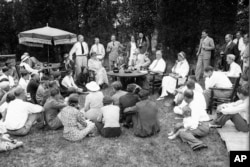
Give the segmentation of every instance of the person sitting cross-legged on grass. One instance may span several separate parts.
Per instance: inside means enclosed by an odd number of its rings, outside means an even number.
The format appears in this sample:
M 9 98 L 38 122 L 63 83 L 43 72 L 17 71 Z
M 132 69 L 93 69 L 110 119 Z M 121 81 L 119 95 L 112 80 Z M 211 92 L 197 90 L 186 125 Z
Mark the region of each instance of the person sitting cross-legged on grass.
M 60 128 L 63 127 L 63 126 L 60 120 L 57 115 L 60 113 L 61 109 L 62 109 L 67 106 L 64 102 L 62 98 L 61 97 L 59 89 L 55 88 L 52 88 L 50 91 L 50 96 L 46 101 L 44 105 L 45 113 L 45 120 L 47 124 L 50 129 L 55 130 Z
M 63 78 L 61 82 L 61 86 L 65 89 L 67 90 L 65 91 L 69 93 L 67 94 L 73 93 L 82 92 L 82 89 L 77 86 L 74 81 L 73 76 L 73 71 L 70 69 L 69 68 L 66 72 L 66 76 Z
M 128 85 L 127 86 L 127 91 L 128 93 L 124 95 L 119 98 L 120 116 L 120 122 L 124 122 L 123 126 L 127 128 L 133 127 L 132 126 L 132 118 L 133 112 L 132 114 L 128 113 L 125 113 L 124 110 L 125 108 L 135 106 L 136 103 L 139 102 L 139 96 L 137 94 L 137 85 L 135 84 L 130 84 Z
M 14 91 L 15 99 L 16 100 L 11 101 L 8 106 L 7 112 L 5 120 L 5 124 L 9 134 L 14 135 L 20 136 L 24 136 L 28 134 L 31 128 L 36 121 L 40 126 L 38 127 L 43 127 L 44 123 L 44 118 L 42 113 L 45 109 L 41 106 L 24 101 L 26 100 L 26 95 L 25 90 L 19 87 Z
M 96 126 L 101 135 L 104 137 L 110 138 L 111 137 L 119 137 L 121 134 L 121 130 L 119 122 L 120 110 L 118 106 L 113 105 L 113 101 L 111 97 L 107 96 L 106 95 L 103 99 L 103 105 L 104 105 L 101 109 L 101 115 L 97 118 L 98 122 L 95 123 Z
M 103 94 L 101 90 L 100 92 L 100 86 L 94 81 L 92 81 L 86 84 L 86 88 L 89 90 L 89 94 L 86 96 L 85 100 L 84 109 L 82 109 L 85 117 L 86 118 L 90 120 L 95 122 L 100 115 L 101 113 L 101 107 L 103 107 L 103 99 L 104 95 Z
M 130 112 L 130 113 L 134 113 L 132 117 L 133 123 L 134 135 L 140 137 L 148 137 L 156 134 L 160 131 L 160 127 L 158 119 L 158 108 L 156 103 L 148 99 L 150 93 L 148 92 L 150 91 L 144 90 L 143 89 L 139 92 L 139 96 L 141 100 L 142 101 L 137 102 L 135 106 L 126 108 L 124 111 L 125 113 Z
M 185 131 L 189 129 L 192 130 L 190 129 L 196 128 L 197 125 L 194 123 L 193 122 L 191 115 L 191 109 L 187 106 L 186 106 L 182 108 L 183 112 L 183 117 L 184 115 L 183 122 L 179 123 L 176 123 L 173 130 L 169 133 L 168 134 L 169 137 L 167 137 L 171 140 L 174 139 L 179 136 L 179 135 L 181 131 Z
M 211 121 L 210 127 L 220 127 L 224 126 L 227 121 L 230 120 L 234 123 L 235 127 L 238 131 L 247 132 L 249 132 L 249 88 L 248 84 L 244 84 L 244 85 L 239 87 L 237 91 L 237 94 L 239 98 L 239 100 L 235 102 L 229 103 L 225 103 L 217 107 L 217 117 L 212 123 Z
M 208 135 L 209 133 L 209 127 L 208 123 L 204 121 L 202 116 L 200 115 L 202 110 L 204 110 L 203 104 L 201 107 L 199 100 L 195 100 L 194 98 L 194 94 L 193 90 L 187 89 L 184 93 L 184 100 L 186 101 L 187 105 L 191 110 L 192 128 L 185 131 L 181 131 L 179 132 L 179 136 L 182 140 L 183 142 L 187 142 L 191 147 L 194 151 L 202 148 L 206 148 L 207 147 L 202 141 L 195 137 L 203 137 Z
M 78 102 L 79 96 L 80 95 L 75 94 L 71 94 L 69 97 L 68 102 L 68 106 L 62 109 L 62 110 L 58 115 L 58 116 L 62 123 L 64 127 L 63 133 L 63 137 L 67 140 L 72 141 L 77 141 L 81 140 L 87 136 L 88 134 L 92 133 L 93 129 L 94 129 L 95 125 L 93 122 L 86 120 L 85 121 L 84 114 L 78 110 L 79 106 Z

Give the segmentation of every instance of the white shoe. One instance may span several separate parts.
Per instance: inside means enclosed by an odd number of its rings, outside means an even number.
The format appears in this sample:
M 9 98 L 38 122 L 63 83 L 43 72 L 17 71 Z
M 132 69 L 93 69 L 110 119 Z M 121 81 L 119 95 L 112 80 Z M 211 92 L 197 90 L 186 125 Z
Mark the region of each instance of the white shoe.
M 165 99 L 163 98 L 165 97 L 160 97 L 155 100 L 159 101 Z
M 178 136 L 175 134 L 173 135 L 168 137 L 168 139 L 172 140 L 176 138 Z
M 168 136 L 170 136 L 174 135 L 174 132 L 172 130 L 169 134 L 168 132 Z

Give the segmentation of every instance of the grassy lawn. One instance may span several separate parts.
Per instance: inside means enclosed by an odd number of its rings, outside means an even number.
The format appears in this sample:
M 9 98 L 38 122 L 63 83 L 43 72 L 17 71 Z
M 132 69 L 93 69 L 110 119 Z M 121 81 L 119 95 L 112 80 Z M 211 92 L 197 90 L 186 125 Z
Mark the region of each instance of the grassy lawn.
M 119 138 L 113 139 L 105 139 L 99 135 L 95 137 L 90 137 L 78 142 L 68 142 L 62 138 L 62 130 L 54 131 L 46 131 L 33 129 L 29 135 L 18 139 L 23 141 L 25 143 L 24 147 L 11 151 L 0 154 L 1 167 L 10 167 L 14 166 L 21 167 L 36 167 L 41 166 L 56 167 L 63 166 L 67 167 L 82 166 L 102 166 L 106 167 L 117 166 L 122 166 L 163 167 L 177 167 L 181 166 L 200 167 L 208 166 L 217 167 L 229 166 L 229 157 L 225 145 L 215 129 L 211 129 L 211 133 L 202 139 L 208 146 L 208 149 L 204 149 L 196 152 L 193 152 L 190 147 L 179 139 L 171 140 L 171 141 L 167 138 L 167 134 L 177 120 L 173 119 L 177 116 L 173 112 L 171 107 L 164 107 L 164 101 L 157 102 L 160 109 L 159 117 L 160 116 L 161 131 L 158 135 L 148 138 L 140 138 L 133 136 L 132 129 L 122 129 L 122 134 Z M 156 100 L 157 95 L 149 97 L 153 100 Z M 107 90 L 103 93 L 107 94 L 110 90 Z

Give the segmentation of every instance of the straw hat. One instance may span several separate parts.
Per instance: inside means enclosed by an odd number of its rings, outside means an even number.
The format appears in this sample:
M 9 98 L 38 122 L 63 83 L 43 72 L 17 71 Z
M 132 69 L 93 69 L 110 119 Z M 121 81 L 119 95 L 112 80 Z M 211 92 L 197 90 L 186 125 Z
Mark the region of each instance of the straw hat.
M 94 81 L 90 81 L 92 82 L 86 84 L 86 88 L 90 91 L 96 92 L 94 91 L 99 91 L 100 89 L 99 85 Z
M 21 59 L 22 62 L 28 59 L 30 57 L 27 55 L 23 55 L 22 54 Z

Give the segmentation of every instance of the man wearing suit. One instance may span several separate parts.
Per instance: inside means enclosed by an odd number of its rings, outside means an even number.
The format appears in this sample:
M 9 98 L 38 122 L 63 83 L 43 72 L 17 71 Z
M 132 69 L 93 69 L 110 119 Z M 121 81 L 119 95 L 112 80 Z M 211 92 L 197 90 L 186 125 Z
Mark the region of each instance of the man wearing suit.
M 220 53 L 221 57 L 221 61 L 220 68 L 224 71 L 228 71 L 229 67 L 229 66 L 226 61 L 226 58 L 228 54 L 232 54 L 235 55 L 235 62 L 237 62 L 239 57 L 239 51 L 237 46 L 233 41 L 233 35 L 229 34 L 228 33 L 225 37 L 226 44 L 224 46 L 221 52 Z
M 198 58 L 196 68 L 195 74 L 197 81 L 199 81 L 201 76 L 202 76 L 203 70 L 210 65 L 211 53 L 212 49 L 213 51 L 215 47 L 213 39 L 208 36 L 207 30 L 203 30 L 202 33 L 200 42 L 199 47 L 197 54 Z

